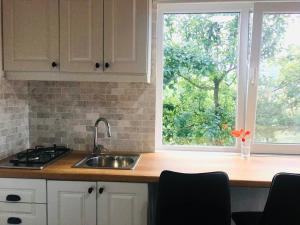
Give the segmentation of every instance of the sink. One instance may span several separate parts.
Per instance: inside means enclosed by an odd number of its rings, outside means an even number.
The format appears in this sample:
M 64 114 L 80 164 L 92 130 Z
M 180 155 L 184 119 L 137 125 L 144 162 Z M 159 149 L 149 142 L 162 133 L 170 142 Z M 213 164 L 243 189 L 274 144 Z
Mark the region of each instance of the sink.
M 102 154 L 98 155 L 91 155 L 86 157 L 82 160 L 75 164 L 73 167 L 78 168 L 89 168 L 116 169 L 120 169 L 127 170 L 134 169 L 140 157 L 140 154 Z

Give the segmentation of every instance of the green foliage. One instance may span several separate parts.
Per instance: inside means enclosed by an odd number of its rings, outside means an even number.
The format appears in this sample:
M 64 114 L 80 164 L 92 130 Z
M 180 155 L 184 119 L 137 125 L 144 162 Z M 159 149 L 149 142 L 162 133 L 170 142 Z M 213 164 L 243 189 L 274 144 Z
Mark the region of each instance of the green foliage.
M 216 14 L 181 15 L 170 14 L 165 17 L 166 31 L 164 45 L 164 95 L 163 118 L 163 133 L 164 143 L 173 144 L 191 144 L 214 145 L 232 145 L 235 141 L 230 135 L 230 130 L 234 128 L 235 121 L 236 93 L 236 74 L 238 34 L 238 28 L 239 14 L 214 15 Z M 217 22 L 218 16 L 229 17 L 228 22 Z
M 279 133 L 294 133 L 294 135 L 300 132 L 300 95 L 299 91 L 300 87 L 300 47 L 291 46 L 286 50 L 286 54 L 267 60 L 263 66 L 263 67 L 274 68 L 275 71 L 262 71 L 259 82 L 260 85 L 258 95 L 259 95 L 257 107 L 257 127 L 256 129 L 258 141 L 275 143 L 279 141 L 278 138 Z M 287 140 L 293 142 L 295 140 Z
M 164 60 L 163 125 L 163 144 L 170 144 L 208 145 L 227 146 L 234 145 L 235 141 L 230 135 L 230 131 L 235 128 L 237 96 L 237 69 L 239 29 L 239 13 L 219 13 L 217 14 L 165 14 Z M 263 39 L 279 40 L 280 32 L 284 32 L 285 27 L 285 23 L 284 19 L 279 18 L 274 21 L 270 18 L 274 24 L 267 29 Z M 263 54 L 265 58 L 273 56 L 278 48 L 280 41 L 272 41 L 263 47 Z
M 264 15 L 263 26 L 263 34 L 262 41 L 263 45 L 262 49 L 261 54 L 262 59 L 266 59 L 271 58 L 281 49 L 281 42 L 286 29 L 287 24 L 286 19 L 288 17 L 283 14 L 266 14 Z

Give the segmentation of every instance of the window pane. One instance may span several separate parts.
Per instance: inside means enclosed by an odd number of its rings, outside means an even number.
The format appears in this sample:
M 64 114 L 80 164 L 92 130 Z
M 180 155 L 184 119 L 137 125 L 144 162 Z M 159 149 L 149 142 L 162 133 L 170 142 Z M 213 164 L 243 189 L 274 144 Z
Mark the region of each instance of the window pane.
M 237 70 L 238 48 L 239 26 L 240 13 L 207 13 L 203 14 L 164 14 L 164 55 L 163 88 L 163 144 L 225 146 L 231 146 L 235 144 L 235 140 L 231 137 L 230 132 L 235 127 L 237 94 Z
M 262 46 L 260 60 L 260 65 L 256 117 L 256 126 L 255 141 L 265 143 L 300 143 L 300 51 L 300 14 L 273 14 L 264 14 L 263 21 Z

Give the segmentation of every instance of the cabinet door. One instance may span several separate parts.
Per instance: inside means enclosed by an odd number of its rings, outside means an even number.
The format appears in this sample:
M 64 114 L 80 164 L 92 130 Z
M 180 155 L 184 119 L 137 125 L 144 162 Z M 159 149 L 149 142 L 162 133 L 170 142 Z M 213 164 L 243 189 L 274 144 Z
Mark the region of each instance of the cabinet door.
M 58 0 L 3 0 L 3 37 L 4 47 L 4 69 L 7 71 L 50 71 L 57 70 L 57 66 L 51 62 L 58 63 L 59 59 L 58 20 Z
M 74 72 L 94 72 L 99 71 L 100 73 L 103 69 L 102 65 L 103 61 L 103 0 L 60 0 L 60 49 L 61 71 Z M 99 65 L 95 66 L 97 62 Z
M 84 182 L 62 181 L 48 181 L 48 221 L 48 225 L 96 225 L 96 183 L 90 182 Z
M 149 38 L 148 34 L 149 30 L 148 22 L 149 20 L 149 9 L 148 0 L 104 0 L 104 54 L 105 72 L 130 73 L 141 73 L 145 74 L 147 71 L 148 57 L 147 53 Z
M 99 194 L 97 201 L 98 211 L 97 215 L 98 221 L 98 225 L 146 225 L 147 223 L 148 192 L 148 188 L 147 184 L 127 183 L 103 182 L 99 182 L 97 185 Z M 102 194 L 100 189 L 100 188 L 104 188 Z

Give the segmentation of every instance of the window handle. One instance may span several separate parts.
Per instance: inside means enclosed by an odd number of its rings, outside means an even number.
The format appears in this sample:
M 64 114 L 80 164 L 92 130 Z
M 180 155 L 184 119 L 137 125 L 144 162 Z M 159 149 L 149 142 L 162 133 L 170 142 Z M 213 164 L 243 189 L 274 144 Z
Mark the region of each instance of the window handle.
M 250 75 L 250 84 L 253 85 L 255 84 L 257 75 L 257 71 L 258 71 L 257 67 L 256 67 L 252 69 Z

